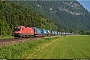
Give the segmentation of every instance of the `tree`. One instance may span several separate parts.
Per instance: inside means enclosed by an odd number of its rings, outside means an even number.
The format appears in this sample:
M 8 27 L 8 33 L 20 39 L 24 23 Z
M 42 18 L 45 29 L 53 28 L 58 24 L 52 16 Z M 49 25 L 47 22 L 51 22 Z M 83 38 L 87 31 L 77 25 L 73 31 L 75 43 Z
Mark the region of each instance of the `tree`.
M 1 0 L 0 1 L 0 12 L 3 8 L 3 4 Z

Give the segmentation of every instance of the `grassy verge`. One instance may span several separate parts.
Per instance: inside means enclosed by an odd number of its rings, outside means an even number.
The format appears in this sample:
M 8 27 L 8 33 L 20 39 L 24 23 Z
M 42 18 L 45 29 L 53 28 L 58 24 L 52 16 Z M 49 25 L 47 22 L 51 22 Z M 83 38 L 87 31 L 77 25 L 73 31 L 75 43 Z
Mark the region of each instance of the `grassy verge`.
M 24 42 L 17 44 L 15 44 L 7 46 L 0 47 L 0 58 L 6 58 L 10 59 L 14 58 L 15 59 L 23 58 L 28 54 L 35 52 L 35 50 L 37 47 L 38 46 L 42 44 L 44 44 L 56 39 L 60 37 L 46 37 L 48 38 L 44 38 L 40 40 L 37 40 L 28 42 Z
M 0 39 L 11 38 L 15 38 L 12 36 L 2 36 L 4 37 L 0 37 Z

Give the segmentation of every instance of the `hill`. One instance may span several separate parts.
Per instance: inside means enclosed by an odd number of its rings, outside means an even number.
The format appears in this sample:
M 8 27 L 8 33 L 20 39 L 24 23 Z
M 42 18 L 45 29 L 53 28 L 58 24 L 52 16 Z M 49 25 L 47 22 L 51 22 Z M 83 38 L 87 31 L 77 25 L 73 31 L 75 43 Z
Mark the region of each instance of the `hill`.
M 90 28 L 90 13 L 77 1 L 75 0 L 71 1 L 73 0 L 68 1 L 64 1 L 60 0 L 56 1 L 51 1 L 43 0 L 45 1 L 37 0 L 39 1 L 35 0 L 37 1 L 9 1 L 11 4 L 11 2 L 17 4 L 22 5 L 26 7 L 30 8 L 39 14 L 43 16 L 51 21 L 55 22 L 56 25 L 61 29 L 63 29 L 67 31 L 75 31 L 88 30 L 89 32 Z
M 5 1 L 0 1 L 0 36 L 11 35 L 12 35 L 13 30 L 14 26 L 24 25 L 25 26 L 34 27 L 46 29 L 52 30 L 56 30 L 57 32 L 58 29 L 56 25 L 52 22 L 51 22 L 45 18 L 41 15 L 38 14 L 32 10 L 28 8 L 26 8 L 22 6 L 16 5 L 12 3 L 9 3 Z

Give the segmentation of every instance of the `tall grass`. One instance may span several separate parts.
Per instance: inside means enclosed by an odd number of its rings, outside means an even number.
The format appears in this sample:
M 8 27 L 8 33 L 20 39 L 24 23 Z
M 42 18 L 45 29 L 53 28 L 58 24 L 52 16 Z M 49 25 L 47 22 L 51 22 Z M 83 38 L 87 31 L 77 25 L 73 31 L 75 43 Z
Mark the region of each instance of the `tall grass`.
M 54 39 L 58 37 L 52 37 L 54 38 L 50 37 L 47 37 L 49 38 L 44 38 L 40 40 L 38 40 L 27 42 L 22 42 L 18 44 L 15 44 L 7 46 L 0 47 L 0 58 L 6 58 L 10 59 L 14 58 L 12 59 L 24 58 L 25 56 L 26 55 L 32 53 L 30 52 L 34 52 L 36 47 L 41 44 L 45 44 L 45 43 L 49 42 Z
M 0 39 L 12 38 L 15 38 L 12 36 L 3 36 L 1 37 L 0 35 Z

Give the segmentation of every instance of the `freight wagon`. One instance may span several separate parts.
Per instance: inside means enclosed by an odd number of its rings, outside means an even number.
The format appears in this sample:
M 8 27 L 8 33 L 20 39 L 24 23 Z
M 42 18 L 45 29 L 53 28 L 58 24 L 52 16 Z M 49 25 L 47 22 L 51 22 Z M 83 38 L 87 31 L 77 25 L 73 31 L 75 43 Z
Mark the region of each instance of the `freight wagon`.
M 34 27 L 33 30 L 34 28 L 34 35 L 35 37 L 42 36 L 47 36 L 48 33 L 47 33 L 45 29 L 38 28 Z

